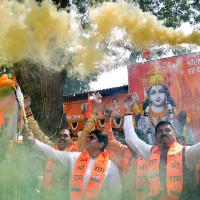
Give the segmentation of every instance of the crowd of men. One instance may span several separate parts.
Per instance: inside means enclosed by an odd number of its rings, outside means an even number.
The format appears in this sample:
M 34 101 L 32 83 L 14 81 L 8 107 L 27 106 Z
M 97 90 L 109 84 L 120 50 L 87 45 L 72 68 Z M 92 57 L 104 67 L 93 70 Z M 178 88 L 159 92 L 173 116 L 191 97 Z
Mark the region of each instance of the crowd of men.
M 24 142 L 30 148 L 32 152 L 42 155 L 46 158 L 46 165 L 41 180 L 42 185 L 37 188 L 37 199 L 70 199 L 74 200 L 89 199 L 110 199 L 169 200 L 186 200 L 199 199 L 200 195 L 199 178 L 200 148 L 200 143 L 190 146 L 183 145 L 177 142 L 174 129 L 170 122 L 166 121 L 160 121 L 155 128 L 155 144 L 151 145 L 139 138 L 134 127 L 133 118 L 133 113 L 134 99 L 132 95 L 128 95 L 124 102 L 125 111 L 124 122 L 124 130 L 126 145 L 116 140 L 113 134 L 111 123 L 112 109 L 106 106 L 104 110 L 105 122 L 104 130 L 99 130 L 95 128 L 95 124 L 102 100 L 101 94 L 92 94 L 91 103 L 92 111 L 83 130 L 79 134 L 77 141 L 72 141 L 72 132 L 66 128 L 62 128 L 57 132 L 58 140 L 57 144 L 53 143 L 41 130 L 31 111 L 30 99 L 26 97 L 25 101 L 26 115 L 28 120 L 29 128 L 23 129 Z M 10 87 L 10 85 L 3 85 L 0 89 L 6 86 Z M 15 90 L 12 84 L 12 89 Z

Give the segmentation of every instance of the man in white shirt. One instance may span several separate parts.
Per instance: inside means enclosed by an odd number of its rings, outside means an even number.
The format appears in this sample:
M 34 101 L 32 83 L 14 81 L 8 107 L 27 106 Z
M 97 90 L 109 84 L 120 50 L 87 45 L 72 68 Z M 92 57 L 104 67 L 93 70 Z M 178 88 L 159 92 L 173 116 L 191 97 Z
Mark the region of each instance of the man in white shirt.
M 147 199 L 149 198 L 158 200 L 163 199 L 178 199 L 187 199 L 188 195 L 192 195 L 190 192 L 191 182 L 193 181 L 190 180 L 192 172 L 200 161 L 200 142 L 192 146 L 183 146 L 175 141 L 176 139 L 174 130 L 170 123 L 165 121 L 161 121 L 155 128 L 156 136 L 156 142 L 155 146 L 150 145 L 139 139 L 135 132 L 133 125 L 132 114 L 134 99 L 130 94 L 125 101 L 125 105 L 126 115 L 124 121 L 124 125 L 125 139 L 130 148 L 136 152 L 144 159 L 149 160 L 149 192 L 147 195 Z M 190 196 L 189 199 L 193 199 Z
M 60 162 L 61 164 L 65 165 L 70 172 L 71 184 L 70 193 L 71 199 L 121 199 L 121 186 L 120 177 L 118 169 L 113 162 L 109 160 L 108 155 L 104 150 L 106 147 L 108 142 L 106 134 L 98 130 L 93 130 L 90 134 L 87 141 L 86 149 L 83 153 L 77 152 L 66 152 L 58 151 L 47 145 L 33 138 L 30 132 L 29 140 L 33 141 L 35 148 L 44 153 L 47 157 L 56 162 Z

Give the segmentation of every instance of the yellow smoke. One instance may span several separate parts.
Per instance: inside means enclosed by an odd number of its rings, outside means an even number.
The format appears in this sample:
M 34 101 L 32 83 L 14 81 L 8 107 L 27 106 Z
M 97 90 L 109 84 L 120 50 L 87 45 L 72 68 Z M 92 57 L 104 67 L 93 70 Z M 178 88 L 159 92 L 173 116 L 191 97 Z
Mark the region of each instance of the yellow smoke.
M 0 64 L 6 62 L 16 62 L 25 59 L 32 59 L 37 62 L 42 62 L 43 65 L 53 65 L 61 59 L 58 54 L 58 50 L 63 50 L 64 54 L 69 61 L 71 55 L 75 55 L 70 61 L 72 61 L 72 67 L 80 71 L 80 67 L 87 72 L 95 68 L 97 63 L 105 59 L 102 48 L 103 41 L 109 37 L 113 28 L 116 27 L 126 30 L 134 46 L 141 49 L 152 44 L 167 44 L 174 45 L 183 43 L 200 44 L 200 31 L 194 31 L 187 36 L 183 32 L 164 27 L 161 22 L 157 20 L 155 16 L 143 12 L 137 7 L 125 2 L 103 3 L 100 7 L 90 9 L 89 16 L 90 21 L 97 26 L 88 30 L 88 37 L 83 37 L 84 33 L 80 28 L 80 24 L 75 17 L 63 10 L 59 10 L 48 0 L 43 1 L 40 5 L 33 0 L 26 0 L 22 3 L 15 1 L 0 0 Z M 72 27 L 72 21 L 76 22 L 77 30 Z M 71 52 L 70 48 L 77 50 Z
M 90 20 L 97 25 L 96 32 L 99 40 L 104 39 L 109 36 L 111 30 L 115 27 L 117 27 L 125 29 L 129 35 L 133 44 L 138 48 L 143 48 L 151 44 L 159 44 L 157 45 L 168 44 L 173 45 L 185 43 L 191 44 L 195 44 L 200 45 L 200 31 L 194 31 L 190 34 L 187 35 L 180 31 L 169 28 L 164 27 L 161 22 L 156 19 L 156 17 L 148 13 L 144 13 L 138 8 L 132 5 L 125 2 L 116 2 L 110 3 L 105 2 L 102 6 L 90 10 Z
M 75 55 L 72 60 L 73 65 L 76 66 L 75 70 L 80 72 L 80 71 L 88 73 L 89 72 L 93 71 L 95 68 L 95 64 L 103 59 L 103 52 L 102 52 L 98 49 L 97 44 L 94 39 L 80 39 L 79 42 L 80 47 L 77 51 Z
M 40 7 L 36 3 L 32 8 L 32 10 L 28 13 L 27 14 L 25 21 L 25 25 L 29 30 L 30 35 L 31 39 L 30 41 L 35 42 L 37 47 L 42 48 L 48 48 L 51 43 L 56 43 L 61 44 L 69 39 L 70 30 L 69 27 L 69 21 L 67 13 L 64 11 L 60 11 L 58 12 L 55 6 L 51 5 L 49 2 L 45 1 L 45 3 L 44 1 Z
M 28 1 L 22 4 L 14 1 L 13 0 L 11 4 L 5 1 L 0 1 L 0 15 L 1 19 L 0 26 L 1 26 L 0 33 L 0 53 L 1 63 L 6 60 L 10 61 L 15 62 L 25 59 L 35 59 L 41 61 L 45 57 L 51 56 L 51 52 L 59 48 L 63 47 L 69 39 L 72 34 L 69 25 L 69 16 L 67 12 L 63 11 L 57 11 L 57 8 L 53 4 L 48 1 L 44 1 L 41 5 L 39 5 L 33 1 Z M 51 59 L 50 57 L 47 59 Z

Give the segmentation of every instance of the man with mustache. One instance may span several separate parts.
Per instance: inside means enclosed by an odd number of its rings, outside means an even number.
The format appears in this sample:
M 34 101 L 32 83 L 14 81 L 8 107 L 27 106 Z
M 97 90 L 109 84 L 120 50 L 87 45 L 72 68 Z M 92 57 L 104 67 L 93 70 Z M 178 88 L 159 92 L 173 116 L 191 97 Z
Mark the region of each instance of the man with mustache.
M 57 151 L 51 147 L 39 141 L 34 139 L 34 138 L 30 129 L 26 137 L 26 139 L 33 144 L 34 148 L 53 160 L 63 165 L 69 173 L 70 180 L 70 199 L 75 199 L 79 200 L 84 199 L 120 199 L 121 191 L 121 184 L 120 179 L 119 172 L 117 168 L 113 162 L 109 160 L 109 156 L 105 149 L 108 143 L 107 135 L 101 131 L 97 130 L 91 131 L 89 136 L 87 138 L 86 149 L 82 152 L 69 152 Z M 68 187 L 65 188 L 68 190 Z
M 132 117 L 132 113 L 134 102 L 133 96 L 129 95 L 125 101 L 125 105 L 126 115 L 124 121 L 124 125 L 125 139 L 130 148 L 137 152 L 143 159 L 148 160 L 149 191 L 146 199 L 161 200 L 165 199 L 170 200 L 195 199 L 193 192 L 193 180 L 192 173 L 196 166 L 200 161 L 200 142 L 192 146 L 183 146 L 176 142 L 175 132 L 170 122 L 162 121 L 158 123 L 155 129 L 155 137 L 156 141 L 155 145 L 150 145 L 139 139 L 136 134 L 133 125 Z
M 61 198 L 62 195 L 65 195 L 65 188 L 67 184 L 66 181 L 66 177 L 63 175 L 66 173 L 65 170 L 58 165 L 50 159 L 48 159 L 46 164 L 43 182 L 43 185 L 40 196 L 40 199 L 46 199 L 50 197 L 48 196 L 54 196 Z M 54 145 L 54 149 L 61 151 L 70 152 L 77 152 L 79 151 L 78 147 L 76 143 L 72 141 L 72 137 L 73 135 L 70 129 L 65 128 L 61 128 L 58 132 L 57 137 L 58 135 L 58 140 L 56 145 Z

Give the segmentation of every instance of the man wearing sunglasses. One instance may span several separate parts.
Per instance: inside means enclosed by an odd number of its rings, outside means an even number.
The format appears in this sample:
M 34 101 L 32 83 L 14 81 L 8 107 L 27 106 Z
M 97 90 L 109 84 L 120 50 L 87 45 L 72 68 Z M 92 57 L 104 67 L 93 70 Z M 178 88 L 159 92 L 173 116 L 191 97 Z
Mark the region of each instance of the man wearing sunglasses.
M 92 108 L 92 112 L 84 128 L 80 133 L 79 139 L 75 142 L 71 141 L 72 133 L 69 129 L 63 128 L 58 132 L 58 140 L 56 145 L 50 140 L 40 128 L 38 122 L 34 119 L 31 108 L 31 101 L 29 96 L 25 96 L 25 101 L 24 99 L 25 105 L 26 113 L 29 124 L 29 128 L 30 128 L 35 138 L 42 142 L 51 146 L 57 150 L 69 152 L 78 151 L 84 151 L 86 147 L 87 142 L 87 138 L 91 131 L 94 130 L 97 110 L 98 110 L 100 96 L 97 92 L 97 94 L 91 94 L 92 99 L 91 104 Z M 63 197 L 67 196 L 61 191 L 66 191 L 62 189 L 63 185 L 67 186 L 66 179 L 65 184 L 62 177 L 66 176 L 66 169 L 64 174 L 62 167 L 56 164 L 50 159 L 48 159 L 45 170 L 44 177 L 42 183 L 42 188 L 40 194 L 41 199 L 45 199 L 50 197 L 53 199 L 59 198 L 60 199 L 64 199 Z M 41 188 L 41 182 L 38 187 Z
M 98 92 L 97 94 L 92 94 L 89 96 L 93 99 L 91 101 L 92 111 L 90 114 L 90 116 L 85 125 L 83 130 L 81 131 L 80 132 L 80 136 L 76 142 L 79 151 L 84 151 L 86 146 L 87 138 L 87 137 L 93 129 L 94 131 L 95 123 L 97 117 L 96 113 L 98 112 L 100 103 L 101 101 L 101 96 Z M 29 96 L 25 96 L 24 100 L 26 112 L 27 120 L 28 118 L 29 127 L 31 130 L 34 136 L 34 138 L 38 139 L 40 141 L 53 147 L 54 145 L 54 144 L 49 138 L 40 128 L 38 123 L 34 118 L 31 108 L 31 101 Z M 65 144 L 60 144 L 61 146 L 64 145 L 65 147 Z
M 64 165 L 69 170 L 70 182 L 70 199 L 74 199 L 78 200 L 85 199 L 121 199 L 121 186 L 120 177 L 118 169 L 114 163 L 110 160 L 106 151 L 104 151 L 108 143 L 107 135 L 99 130 L 93 130 L 87 138 L 86 149 L 82 153 L 78 152 L 68 152 L 58 151 L 47 145 L 33 138 L 31 131 L 29 133 L 28 140 L 33 142 L 35 148 L 42 152 L 49 158 Z

